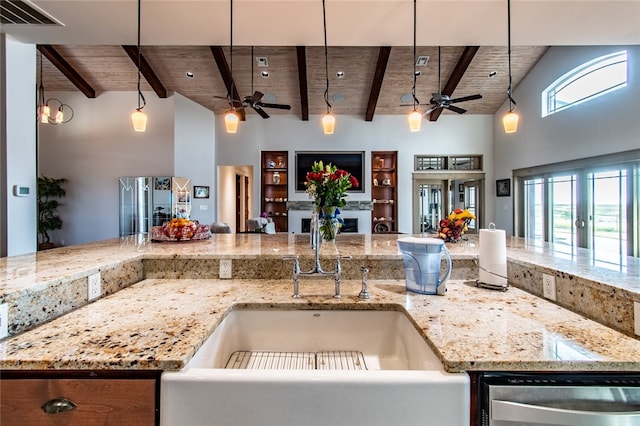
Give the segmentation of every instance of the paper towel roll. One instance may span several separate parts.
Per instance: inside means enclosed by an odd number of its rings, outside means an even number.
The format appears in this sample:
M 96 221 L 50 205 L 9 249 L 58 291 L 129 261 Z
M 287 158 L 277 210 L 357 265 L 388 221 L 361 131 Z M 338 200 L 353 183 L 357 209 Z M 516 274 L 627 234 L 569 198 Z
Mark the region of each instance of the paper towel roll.
M 480 229 L 479 238 L 479 281 L 483 283 L 500 286 L 507 286 L 506 241 L 505 231 L 497 229 Z

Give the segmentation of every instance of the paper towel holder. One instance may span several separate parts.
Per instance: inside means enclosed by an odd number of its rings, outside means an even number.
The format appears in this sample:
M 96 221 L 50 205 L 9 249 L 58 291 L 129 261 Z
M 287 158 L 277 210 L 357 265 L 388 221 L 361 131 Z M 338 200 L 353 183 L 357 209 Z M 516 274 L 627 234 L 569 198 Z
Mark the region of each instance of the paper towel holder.
M 474 258 L 474 262 L 478 267 L 480 269 L 490 274 L 507 280 L 507 285 L 502 285 L 487 283 L 483 282 L 479 280 L 475 280 L 475 286 L 492 290 L 503 291 L 503 292 L 507 291 L 509 286 L 508 277 L 503 276 L 494 272 L 495 271 L 490 271 L 482 267 L 479 263 L 479 257 Z M 492 222 L 488 225 L 490 230 L 496 230 L 496 224 Z

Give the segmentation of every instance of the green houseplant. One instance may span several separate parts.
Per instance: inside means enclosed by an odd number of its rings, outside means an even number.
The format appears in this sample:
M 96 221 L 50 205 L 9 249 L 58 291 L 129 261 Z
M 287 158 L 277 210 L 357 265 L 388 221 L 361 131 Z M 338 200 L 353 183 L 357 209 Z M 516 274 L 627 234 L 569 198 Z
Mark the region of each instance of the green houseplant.
M 62 220 L 58 215 L 58 208 L 61 204 L 58 199 L 65 197 L 66 191 L 62 185 L 68 181 L 64 178 L 54 178 L 39 176 L 37 184 L 38 210 L 38 250 L 42 250 L 51 248 L 55 245 L 50 241 L 49 231 L 61 229 L 63 224 Z

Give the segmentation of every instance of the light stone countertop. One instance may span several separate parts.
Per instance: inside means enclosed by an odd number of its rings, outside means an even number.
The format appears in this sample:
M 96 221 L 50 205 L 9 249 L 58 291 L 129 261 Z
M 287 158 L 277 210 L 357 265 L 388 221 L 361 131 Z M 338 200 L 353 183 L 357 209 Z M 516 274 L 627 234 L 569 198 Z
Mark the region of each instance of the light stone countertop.
M 300 285 L 301 299 L 292 299 L 292 283 L 284 280 L 159 280 L 147 279 L 41 326 L 0 343 L 0 369 L 148 369 L 175 370 L 183 368 L 230 308 L 303 309 L 378 309 L 407 311 L 449 372 L 501 370 L 522 371 L 640 371 L 640 342 L 516 288 L 501 292 L 477 288 L 472 282 L 449 281 L 446 296 L 432 296 L 406 293 L 403 280 L 378 280 L 370 282 L 371 300 L 363 301 L 357 298 L 361 282 L 353 281 L 343 282 L 342 300 L 332 298 L 333 283 L 331 279 L 302 279 Z
M 138 259 L 195 259 L 220 258 L 227 259 L 242 258 L 247 259 L 266 258 L 280 259 L 285 255 L 298 255 L 312 257 L 313 253 L 308 244 L 309 238 L 308 234 L 213 234 L 210 240 L 176 243 L 161 243 L 149 242 L 144 236 L 134 236 L 54 249 L 26 255 L 0 258 L 0 298 L 10 293 L 47 287 L 63 281 L 86 276 L 91 273 Z M 626 257 L 622 268 L 594 261 L 587 250 L 577 249 L 573 255 L 566 255 L 547 243 L 507 237 L 507 254 L 509 261 L 537 264 L 615 287 L 627 292 L 636 300 L 640 302 L 640 258 Z M 395 241 L 408 235 L 352 235 L 338 235 L 337 245 L 323 247 L 322 256 L 329 257 L 338 254 L 351 255 L 355 258 L 368 260 L 385 259 L 402 259 Z M 478 255 L 478 236 L 470 235 L 469 240 L 446 245 L 455 259 L 475 259 Z
M 147 279 L 87 305 L 70 306 L 71 311 L 52 321 L 0 342 L 0 369 L 180 369 L 209 335 L 229 308 L 247 306 L 272 306 L 285 309 L 317 308 L 406 310 L 449 371 L 474 370 L 519 370 L 640 371 L 640 341 L 514 287 L 503 293 L 478 288 L 462 281 L 450 281 L 445 297 L 419 295 L 406 292 L 403 279 L 377 279 L 370 281 L 372 299 L 364 302 L 355 297 L 360 289 L 360 281 L 343 281 L 343 300 L 332 299 L 333 281 L 304 278 L 301 282 L 302 300 L 291 299 L 292 285 L 289 274 L 283 279 L 239 280 L 195 279 Z M 204 261 L 211 259 L 257 259 L 264 266 L 287 255 L 297 254 L 308 259 L 313 256 L 307 235 L 214 234 L 210 240 L 180 243 L 152 243 L 142 237 L 130 237 L 50 250 L 34 254 L 0 259 L 0 302 L 13 299 L 35 302 L 32 294 L 45 293 L 38 303 L 58 304 L 56 290 L 74 279 L 86 290 L 86 275 L 145 260 L 160 263 L 177 259 Z M 601 287 L 625 298 L 626 310 L 613 316 L 633 319 L 633 301 L 640 301 L 640 259 L 627 258 L 622 268 L 603 267 L 589 258 L 588 252 L 579 250 L 572 256 L 562 254 L 546 243 L 528 243 L 518 238 L 507 238 L 507 254 L 510 265 L 524 265 L 515 273 L 525 275 L 522 282 L 533 281 L 531 265 L 542 265 L 542 270 L 563 271 L 556 276 L 574 284 L 584 278 L 587 286 Z M 395 241 L 407 235 L 340 235 L 335 245 L 323 245 L 322 257 L 327 260 L 337 254 L 352 255 L 360 263 L 402 260 Z M 454 259 L 470 262 L 478 256 L 478 237 L 470 236 L 468 241 L 447 245 Z M 599 304 L 592 318 L 599 318 L 610 307 Z M 581 299 L 584 306 L 593 306 L 593 299 Z M 604 291 L 607 303 L 619 304 Z

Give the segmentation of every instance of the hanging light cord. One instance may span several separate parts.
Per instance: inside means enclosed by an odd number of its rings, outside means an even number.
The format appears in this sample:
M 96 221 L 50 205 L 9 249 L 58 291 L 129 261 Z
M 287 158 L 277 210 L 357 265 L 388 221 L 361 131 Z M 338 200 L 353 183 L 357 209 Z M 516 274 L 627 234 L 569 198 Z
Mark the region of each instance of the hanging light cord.
M 413 81 L 412 94 L 414 107 L 414 111 L 416 111 L 419 104 L 419 102 L 416 96 L 416 78 L 417 80 L 416 71 L 416 31 L 417 21 L 416 16 L 417 12 L 416 4 L 416 0 L 414 0 L 414 5 L 413 16 L 414 20 L 413 25 Z
M 515 108 L 516 103 L 512 96 L 512 80 L 511 57 L 511 15 L 510 0 L 507 0 L 508 26 L 508 71 L 509 83 L 508 88 L 509 110 L 511 113 Z
M 142 110 L 146 105 L 146 101 L 141 91 L 141 53 L 140 49 L 141 29 L 141 0 L 138 0 L 138 5 L 137 28 L 137 40 L 138 62 L 137 89 L 138 93 L 138 111 Z M 140 104 L 142 99 L 142 105 Z
M 327 114 L 331 112 L 332 105 L 329 102 L 329 92 L 328 61 L 327 40 L 326 19 L 326 15 L 325 0 L 322 1 L 323 11 L 323 17 L 324 39 L 324 45 L 325 65 L 326 87 L 324 94 L 324 98 L 327 108 Z

